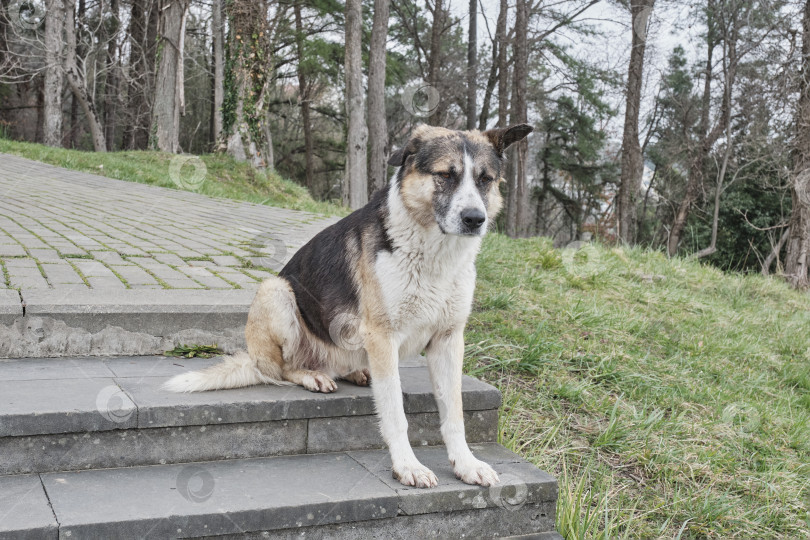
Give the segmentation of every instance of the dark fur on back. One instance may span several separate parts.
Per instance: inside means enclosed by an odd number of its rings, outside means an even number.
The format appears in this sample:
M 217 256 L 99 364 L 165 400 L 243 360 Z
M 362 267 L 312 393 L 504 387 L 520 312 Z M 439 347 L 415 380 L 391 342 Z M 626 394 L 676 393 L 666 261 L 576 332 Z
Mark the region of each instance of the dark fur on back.
M 357 258 L 360 254 L 365 235 L 374 239 L 374 245 L 365 249 L 392 251 L 393 247 L 385 229 L 385 220 L 388 213 L 387 200 L 389 186 L 378 191 L 367 205 L 320 232 L 295 254 L 278 275 L 287 280 L 293 289 L 298 307 L 305 324 L 312 334 L 326 343 L 334 344 L 329 332 L 330 323 L 338 313 L 358 313 L 358 291 L 352 278 L 356 271 Z

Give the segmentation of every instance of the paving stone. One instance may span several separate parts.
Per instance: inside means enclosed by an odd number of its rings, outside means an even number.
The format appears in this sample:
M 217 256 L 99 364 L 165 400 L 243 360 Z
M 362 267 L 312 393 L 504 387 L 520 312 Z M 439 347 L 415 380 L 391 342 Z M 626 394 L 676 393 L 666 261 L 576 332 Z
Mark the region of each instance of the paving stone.
M 115 251 L 91 251 L 90 253 L 95 259 L 111 265 L 125 264 L 126 263 L 119 253 Z
M 41 263 L 48 262 L 57 262 L 61 260 L 60 254 L 57 250 L 53 249 L 36 249 L 30 248 L 29 251 L 30 256 L 35 259 Z
M 217 266 L 215 262 L 211 261 L 203 260 L 190 260 L 186 262 L 189 266 L 198 267 L 215 267 Z
M 20 436 L 37 434 L 66 433 L 85 431 L 98 431 L 134 427 L 137 423 L 136 406 L 111 378 L 87 378 L 89 379 L 33 380 L 0 381 L 0 436 Z
M 154 259 L 164 264 L 175 266 L 186 266 L 186 262 L 177 255 L 173 253 L 158 253 L 160 254 L 155 254 Z
M 114 270 L 133 288 L 137 285 L 158 285 L 157 280 L 151 275 L 141 268 L 134 265 L 130 266 L 113 266 Z
M 126 285 L 116 276 L 111 277 L 88 277 L 87 279 L 92 289 L 106 290 L 115 289 L 127 289 Z
M 114 277 L 114 275 L 110 269 L 102 263 L 96 260 L 76 259 L 73 263 L 85 277 Z
M 47 279 L 52 285 L 61 284 L 83 284 L 84 282 L 70 264 L 61 259 L 61 262 L 53 263 L 44 263 L 41 265 Z
M 126 531 L 127 536 L 155 538 L 209 536 L 267 529 L 282 529 L 299 527 L 309 523 L 323 525 L 334 523 L 378 519 L 396 515 L 398 503 L 394 491 L 345 454 L 328 454 L 319 456 L 296 456 L 144 467 L 43 474 L 42 478 L 63 536 L 114 538 Z
M 0 476 L 0 538 L 7 539 L 21 539 L 25 540 L 52 539 L 58 538 L 58 525 L 38 475 L 27 475 L 23 476 Z
M 230 267 L 238 267 L 242 264 L 240 260 L 233 256 L 213 256 L 212 258 L 216 265 Z

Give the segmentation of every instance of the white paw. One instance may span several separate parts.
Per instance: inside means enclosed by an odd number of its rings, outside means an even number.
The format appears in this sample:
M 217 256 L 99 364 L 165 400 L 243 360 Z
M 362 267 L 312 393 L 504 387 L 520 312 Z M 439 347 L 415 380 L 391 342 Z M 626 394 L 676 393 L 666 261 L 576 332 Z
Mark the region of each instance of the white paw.
M 438 483 L 438 479 L 432 471 L 416 461 L 414 464 L 398 466 L 393 467 L 393 477 L 401 482 L 403 485 L 424 488 L 435 487 Z
M 302 380 L 303 386 L 308 390 L 315 392 L 330 393 L 337 390 L 337 385 L 334 380 L 322 373 L 318 373 L 313 375 L 305 375 Z
M 499 477 L 489 464 L 471 457 L 469 460 L 455 462 L 454 470 L 456 477 L 468 484 L 477 484 L 486 487 L 499 483 Z

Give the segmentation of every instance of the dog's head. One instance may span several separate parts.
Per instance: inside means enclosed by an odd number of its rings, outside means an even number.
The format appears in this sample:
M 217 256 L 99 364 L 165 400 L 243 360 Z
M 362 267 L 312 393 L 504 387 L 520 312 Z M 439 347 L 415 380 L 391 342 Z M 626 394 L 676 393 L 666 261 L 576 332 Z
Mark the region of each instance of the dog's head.
M 399 168 L 396 180 L 403 205 L 413 218 L 425 227 L 437 225 L 443 233 L 466 236 L 483 236 L 502 207 L 502 198 L 498 185 L 502 180 L 503 154 L 510 145 L 524 138 L 534 129 L 526 123 L 510 127 L 485 131 L 455 131 L 443 128 L 420 125 L 415 129 L 406 145 L 392 154 L 388 164 Z

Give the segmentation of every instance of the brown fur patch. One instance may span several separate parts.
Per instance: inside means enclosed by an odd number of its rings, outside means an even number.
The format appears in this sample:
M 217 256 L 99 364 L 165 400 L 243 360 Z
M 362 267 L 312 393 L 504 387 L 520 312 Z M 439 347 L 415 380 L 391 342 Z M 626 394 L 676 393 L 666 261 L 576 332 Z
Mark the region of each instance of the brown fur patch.
M 417 223 L 425 227 L 431 226 L 435 221 L 433 210 L 433 198 L 435 190 L 435 185 L 432 175 L 423 175 L 411 169 L 402 179 L 400 190 L 402 202 L 405 207 Z

